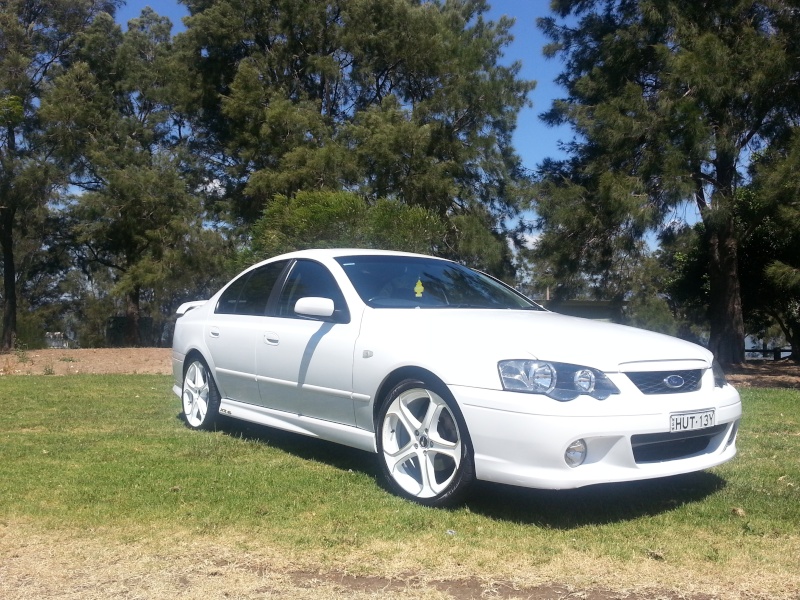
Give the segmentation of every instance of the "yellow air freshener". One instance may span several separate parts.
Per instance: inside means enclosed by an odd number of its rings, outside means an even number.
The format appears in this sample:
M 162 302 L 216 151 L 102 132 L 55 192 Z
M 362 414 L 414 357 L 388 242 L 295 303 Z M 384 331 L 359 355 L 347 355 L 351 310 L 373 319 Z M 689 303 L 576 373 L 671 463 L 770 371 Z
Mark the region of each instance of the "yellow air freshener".
M 414 288 L 415 294 L 418 298 L 422 297 L 424 291 L 424 287 L 421 281 L 422 280 L 418 280 L 415 287 Z

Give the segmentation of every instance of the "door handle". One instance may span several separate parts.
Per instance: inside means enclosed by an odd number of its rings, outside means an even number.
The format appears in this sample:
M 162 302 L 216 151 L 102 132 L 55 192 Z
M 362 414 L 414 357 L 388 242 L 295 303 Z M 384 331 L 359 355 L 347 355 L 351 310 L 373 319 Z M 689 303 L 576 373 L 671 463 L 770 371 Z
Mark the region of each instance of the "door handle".
M 273 332 L 264 332 L 264 342 L 269 345 L 279 345 L 279 337 L 277 333 Z
M 220 332 L 218 328 L 217 327 L 214 327 L 210 328 L 209 333 L 210 337 L 217 338 L 221 337 L 220 336 Z

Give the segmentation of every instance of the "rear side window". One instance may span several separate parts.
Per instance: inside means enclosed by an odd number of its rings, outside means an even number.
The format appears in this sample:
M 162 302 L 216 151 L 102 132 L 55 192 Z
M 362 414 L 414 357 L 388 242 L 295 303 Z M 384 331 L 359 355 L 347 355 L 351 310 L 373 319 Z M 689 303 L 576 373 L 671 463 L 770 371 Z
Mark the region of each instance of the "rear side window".
M 242 276 L 232 283 L 220 297 L 215 310 L 216 314 L 234 314 L 263 316 L 270 296 L 288 261 L 280 261 L 262 266 Z

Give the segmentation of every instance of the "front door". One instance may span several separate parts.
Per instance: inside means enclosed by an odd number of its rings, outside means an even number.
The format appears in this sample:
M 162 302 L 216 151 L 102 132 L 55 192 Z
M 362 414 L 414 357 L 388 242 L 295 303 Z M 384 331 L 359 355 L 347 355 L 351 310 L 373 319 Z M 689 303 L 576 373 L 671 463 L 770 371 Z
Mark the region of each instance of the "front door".
M 353 426 L 355 421 L 352 393 L 353 352 L 359 325 L 351 319 L 345 300 L 333 276 L 322 264 L 308 260 L 298 260 L 292 267 L 273 311 L 264 321 L 256 351 L 256 370 L 262 404 L 266 407 Z M 334 317 L 324 319 L 310 318 L 295 313 L 294 307 L 298 299 L 305 297 L 322 297 L 334 300 Z

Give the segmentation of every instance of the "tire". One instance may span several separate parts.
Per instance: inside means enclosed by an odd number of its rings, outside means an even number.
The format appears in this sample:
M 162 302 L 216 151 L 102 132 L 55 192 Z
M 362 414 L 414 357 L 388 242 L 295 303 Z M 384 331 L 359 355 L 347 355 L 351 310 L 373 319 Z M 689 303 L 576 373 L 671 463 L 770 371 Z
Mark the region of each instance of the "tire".
M 199 430 L 212 430 L 219 416 L 220 394 L 207 366 L 202 359 L 194 358 L 185 370 L 182 391 L 182 406 L 184 418 L 188 428 Z
M 454 504 L 462 500 L 475 480 L 473 452 L 467 428 L 458 406 L 445 386 L 431 384 L 418 380 L 405 380 L 392 389 L 381 405 L 376 426 L 378 455 L 382 472 L 390 489 L 399 495 L 423 505 L 437 507 Z

